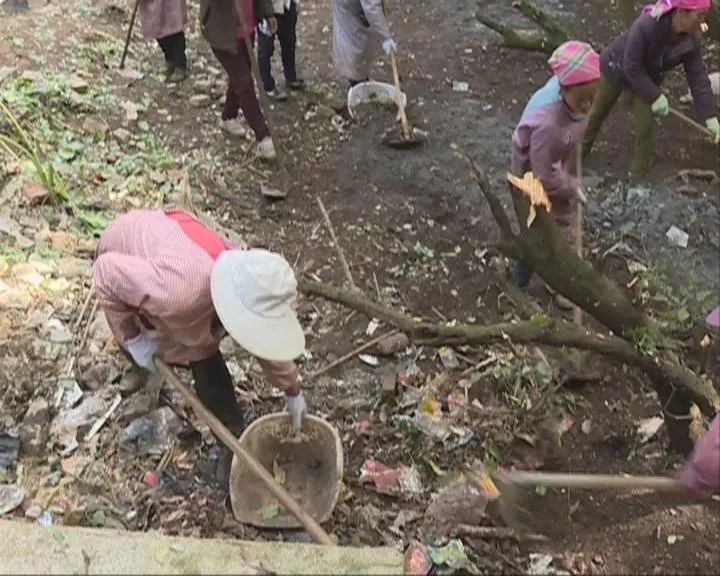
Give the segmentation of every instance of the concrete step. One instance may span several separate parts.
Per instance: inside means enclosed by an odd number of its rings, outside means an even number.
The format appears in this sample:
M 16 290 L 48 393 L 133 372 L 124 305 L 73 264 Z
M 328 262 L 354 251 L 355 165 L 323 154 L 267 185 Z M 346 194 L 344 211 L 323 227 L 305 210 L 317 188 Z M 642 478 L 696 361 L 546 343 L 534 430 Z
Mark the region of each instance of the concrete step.
M 77 528 L 58 526 L 46 528 L 34 523 L 0 520 L 0 572 L 6 574 L 290 574 L 403 574 L 403 555 L 396 550 L 389 548 L 328 547 L 306 544 L 208 539 L 166 536 L 155 532 L 140 533 L 105 529 Z

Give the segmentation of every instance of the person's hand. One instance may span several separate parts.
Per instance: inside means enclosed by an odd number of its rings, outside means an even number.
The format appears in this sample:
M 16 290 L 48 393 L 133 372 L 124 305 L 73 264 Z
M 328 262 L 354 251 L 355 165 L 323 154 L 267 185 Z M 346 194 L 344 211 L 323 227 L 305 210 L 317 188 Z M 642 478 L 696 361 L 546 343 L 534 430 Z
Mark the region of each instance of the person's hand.
M 662 93 L 651 105 L 651 109 L 653 113 L 659 116 L 664 117 L 668 115 L 669 111 L 669 103 L 667 97 Z
M 293 432 L 299 432 L 302 426 L 302 419 L 307 411 L 307 406 L 302 391 L 295 395 L 290 395 L 286 394 L 285 398 L 286 402 L 286 407 L 291 419 Z
M 138 366 L 154 373 L 155 369 L 153 358 L 157 350 L 157 343 L 146 335 L 142 333 L 127 343 L 127 349 L 133 360 Z
M 271 35 L 275 35 L 277 32 L 278 28 L 278 24 L 277 20 L 275 16 L 272 16 L 267 18 L 267 20 L 269 28 Z
M 385 51 L 386 55 L 390 56 L 391 54 L 395 54 L 397 50 L 397 45 L 393 38 L 389 38 L 384 41 L 382 45 L 384 51 Z
M 714 135 L 714 140 L 715 144 L 720 143 L 720 122 L 717 117 L 714 117 L 706 120 L 706 126 Z

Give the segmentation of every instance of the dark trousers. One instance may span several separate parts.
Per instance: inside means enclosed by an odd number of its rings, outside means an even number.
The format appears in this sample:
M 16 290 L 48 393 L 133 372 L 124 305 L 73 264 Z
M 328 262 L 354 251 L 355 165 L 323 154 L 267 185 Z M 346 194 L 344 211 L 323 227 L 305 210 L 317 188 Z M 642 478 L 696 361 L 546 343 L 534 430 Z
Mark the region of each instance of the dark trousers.
M 259 142 L 270 133 L 255 92 L 250 59 L 244 40 L 239 39 L 236 54 L 213 48 L 214 54 L 227 73 L 229 80 L 224 109 L 222 115 L 223 120 L 236 118 L 240 109 Z
M 183 69 L 187 68 L 186 49 L 186 42 L 184 32 L 183 31 L 161 38 L 157 40 L 164 54 L 166 62 Z
M 297 78 L 296 74 L 295 57 L 296 42 L 297 8 L 295 2 L 291 2 L 290 7 L 282 14 L 276 15 L 278 25 L 277 34 L 281 49 L 281 57 L 285 80 L 289 82 L 296 82 Z M 271 59 L 274 53 L 275 41 L 275 36 L 270 36 L 258 31 L 258 64 L 264 89 L 269 92 L 275 88 L 275 82 L 271 70 Z
M 212 356 L 197 362 L 189 363 L 194 378 L 196 394 L 201 401 L 231 432 L 237 436 L 241 433 L 244 427 L 244 422 L 242 412 L 236 398 L 233 382 L 226 363 L 219 351 Z

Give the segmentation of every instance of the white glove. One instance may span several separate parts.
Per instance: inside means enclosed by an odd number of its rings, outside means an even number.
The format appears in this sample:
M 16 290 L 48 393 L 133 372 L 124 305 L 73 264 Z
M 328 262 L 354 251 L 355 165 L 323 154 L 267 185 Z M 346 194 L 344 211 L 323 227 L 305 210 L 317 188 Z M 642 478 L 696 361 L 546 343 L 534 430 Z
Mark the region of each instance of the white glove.
M 307 411 L 306 403 L 302 392 L 294 396 L 285 395 L 286 404 L 286 408 L 291 418 L 293 431 L 297 432 L 301 429 L 303 416 Z
M 142 333 L 127 343 L 127 349 L 132 358 L 137 365 L 151 372 L 155 373 L 155 367 L 153 358 L 157 350 L 157 343 L 146 335 Z
M 266 18 L 264 18 L 259 22 L 258 27 L 259 32 L 260 32 L 266 36 L 272 36 L 272 34 L 269 27 L 268 22 Z
M 382 47 L 386 54 L 387 55 L 395 54 L 397 50 L 397 46 L 393 38 L 389 38 L 383 42 Z

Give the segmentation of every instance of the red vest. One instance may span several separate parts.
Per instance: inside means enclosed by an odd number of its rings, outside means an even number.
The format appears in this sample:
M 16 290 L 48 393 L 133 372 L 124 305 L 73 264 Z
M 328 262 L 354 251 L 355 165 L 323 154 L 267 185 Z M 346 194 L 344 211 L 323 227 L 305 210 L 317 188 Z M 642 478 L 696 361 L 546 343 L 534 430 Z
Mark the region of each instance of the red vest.
M 222 241 L 218 236 L 192 217 L 185 213 L 180 211 L 168 211 L 166 216 L 179 224 L 182 230 L 187 237 L 211 257 L 215 261 L 226 248 Z

